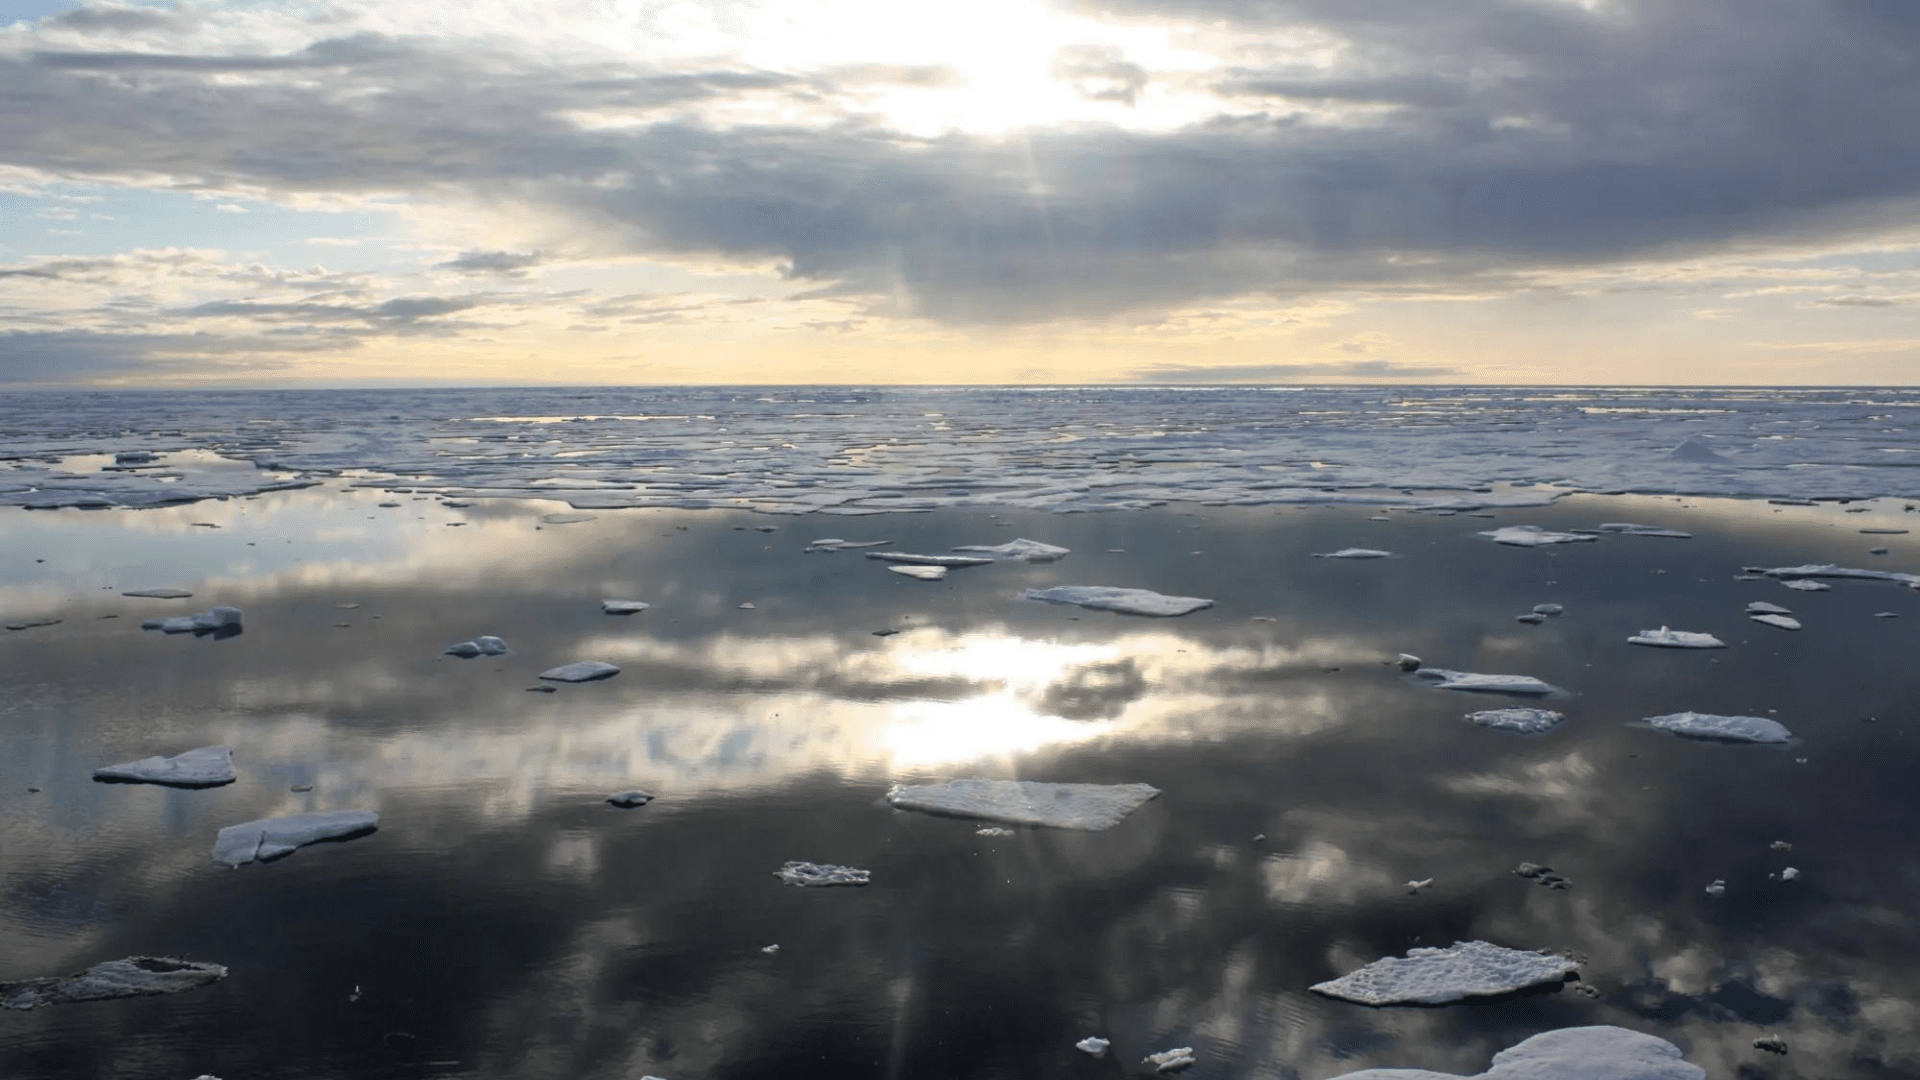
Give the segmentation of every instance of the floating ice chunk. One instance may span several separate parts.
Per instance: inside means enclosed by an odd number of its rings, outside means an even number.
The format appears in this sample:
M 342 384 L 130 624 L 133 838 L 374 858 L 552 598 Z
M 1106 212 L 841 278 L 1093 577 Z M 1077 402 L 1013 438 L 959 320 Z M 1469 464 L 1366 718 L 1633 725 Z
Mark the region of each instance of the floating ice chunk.
M 771 955 L 776 954 L 780 951 L 781 947 L 777 942 L 763 947 L 759 950 L 766 954 Z
M 1000 827 L 990 826 L 975 830 L 975 834 L 979 836 L 996 837 L 1003 837 L 1016 835 L 1015 830 Z
M 630 615 L 647 610 L 651 605 L 646 602 L 627 600 L 603 599 L 602 603 L 603 613 L 613 615 Z
M 1505 527 L 1477 534 L 1490 538 L 1496 543 L 1513 546 L 1531 547 L 1574 542 L 1593 542 L 1596 536 L 1565 532 L 1556 532 L 1545 530 L 1539 526 L 1525 525 Z
M 1724 895 L 1726 891 L 1726 886 L 1724 880 L 1720 879 L 1716 879 L 1705 887 L 1705 892 L 1710 896 L 1717 898 Z
M 194 594 L 187 590 L 175 588 L 153 588 L 147 589 L 122 591 L 120 595 L 128 597 L 168 599 L 190 598 Z
M 1715 450 L 1706 436 L 1700 435 L 1692 435 L 1670 451 L 1667 456 L 1670 460 L 1682 462 L 1705 463 L 1723 463 L 1727 460 Z
M 757 608 L 755 604 L 751 602 L 744 602 L 737 605 L 736 606 L 738 610 L 748 611 L 757 610 Z
M 1027 589 L 1021 595 L 1023 599 L 1075 605 L 1098 610 L 1108 610 L 1120 613 L 1160 617 L 1174 617 L 1213 606 L 1214 601 L 1210 599 L 1170 596 L 1146 590 L 1104 586 L 1056 586 L 1044 589 Z
M 169 634 L 192 633 L 199 635 L 231 636 L 239 632 L 243 616 L 239 609 L 226 606 L 216 606 L 197 615 L 145 620 L 142 624 L 142 629 L 157 629 Z
M 1564 609 L 1563 605 L 1552 603 L 1535 604 L 1532 609 L 1533 613 L 1549 616 L 1558 616 L 1564 613 Z
M 544 515 L 541 519 L 543 523 L 556 525 L 585 522 L 597 519 L 596 515 L 581 513 L 552 513 Z
M 152 451 L 139 450 L 115 452 L 115 465 L 136 465 L 152 463 L 156 460 L 156 455 Z
M 1070 549 L 1021 538 L 998 545 L 964 545 L 953 547 L 952 551 L 975 553 L 988 556 L 998 561 L 1023 561 L 1033 563 L 1054 562 L 1070 553 Z
M 1910 531 L 1905 528 L 1862 528 L 1857 531 L 1862 534 L 1885 535 L 1902 535 L 1906 534 Z
M 1889 553 L 1889 549 L 1885 547 L 1874 547 L 1869 550 L 1869 554 L 1880 555 L 1885 555 Z
M 1790 631 L 1802 629 L 1802 625 L 1798 620 L 1786 615 L 1767 613 L 1749 614 L 1750 620 Z
M 620 670 L 617 666 L 599 661 L 581 661 L 575 663 L 559 666 L 541 673 L 538 677 L 544 680 L 575 683 L 605 679 L 618 674 Z
M 897 787 L 886 796 L 892 807 L 950 816 L 1093 831 L 1108 829 L 1161 792 L 1147 784 L 1102 785 L 973 779 L 954 780 L 941 784 Z
M 996 559 L 981 556 L 945 555 L 930 555 L 896 552 L 871 552 L 866 553 L 867 558 L 896 563 L 940 567 L 944 568 L 977 566 L 991 564 Z
M 1673 630 L 1663 626 L 1655 630 L 1644 630 L 1628 639 L 1629 643 L 1656 647 L 1694 649 L 1725 648 L 1725 643 L 1708 633 Z
M 1543 696 L 1556 692 L 1555 687 L 1536 678 L 1516 675 L 1470 673 L 1438 668 L 1419 667 L 1411 672 L 1412 677 L 1431 683 L 1434 688 L 1469 692 L 1499 693 L 1526 696 Z
M 1920 575 L 1891 571 L 1840 567 L 1835 564 L 1806 564 L 1792 567 L 1758 568 L 1759 573 L 1784 580 L 1791 586 L 1793 580 L 1818 578 L 1884 580 L 1893 581 L 1913 587 L 1920 587 Z
M 1789 1051 L 1788 1044 L 1782 1039 L 1776 1036 L 1768 1036 L 1754 1039 L 1752 1045 L 1756 1049 L 1785 1056 Z
M 101 781 L 142 782 L 181 787 L 211 787 L 233 782 L 236 778 L 230 746 L 219 745 L 193 749 L 171 757 L 155 756 L 96 769 L 93 778 Z
M 1526 734 L 1539 734 L 1553 730 L 1565 722 L 1565 715 L 1556 711 L 1534 708 L 1506 708 L 1504 709 L 1484 710 L 1466 714 L 1466 719 L 1479 726 L 1494 729 Z
M 1571 880 L 1554 871 L 1552 867 L 1528 861 L 1524 861 L 1510 873 L 1532 881 L 1546 888 L 1557 890 L 1569 890 L 1572 886 Z
M 167 957 L 138 956 L 102 962 L 74 975 L 0 982 L 0 1007 L 27 1011 L 43 1005 L 176 993 L 201 987 L 226 977 L 229 970 L 222 965 Z
M 790 861 L 774 874 L 787 885 L 819 887 L 834 886 L 863 886 L 870 883 L 870 871 L 831 864 L 817 864 L 809 862 Z
M 1329 553 L 1314 553 L 1314 557 L 1349 559 L 1367 559 L 1390 558 L 1393 553 L 1383 550 L 1359 548 L 1345 548 Z
M 1801 875 L 1797 868 L 1791 867 L 1787 867 L 1782 870 L 1780 876 L 1782 880 L 1795 880 Z
M 1783 615 L 1792 615 L 1791 610 L 1765 601 L 1754 601 L 1747 604 L 1745 610 L 1748 615 L 1768 614 Z
M 1148 1055 L 1142 1060 L 1142 1064 L 1152 1066 L 1157 1072 L 1162 1074 L 1178 1072 L 1196 1063 L 1192 1047 L 1179 1047 Z
M 1830 586 L 1818 581 L 1806 579 L 1782 581 L 1783 586 L 1793 590 L 1805 592 L 1824 591 L 1830 591 Z
M 1420 879 L 1410 880 L 1406 883 L 1406 887 L 1409 894 L 1417 894 L 1432 886 L 1434 878 L 1430 877 L 1425 879 Z
M 1335 1077 L 1331 1080 L 1706 1080 L 1705 1071 L 1683 1060 L 1680 1048 L 1662 1038 L 1614 1026 L 1590 1026 L 1554 1030 L 1537 1034 L 1495 1055 L 1488 1071 L 1469 1077 L 1420 1069 L 1383 1068 L 1362 1070 Z
M 1394 662 L 1402 671 L 1409 672 L 1415 671 L 1422 667 L 1423 661 L 1418 657 L 1411 654 L 1400 653 Z
M 1564 957 L 1507 948 L 1476 940 L 1441 948 L 1412 948 L 1405 958 L 1386 957 L 1340 978 L 1310 986 L 1315 993 L 1365 1005 L 1420 1004 L 1445 1004 L 1473 997 L 1506 994 L 1536 986 L 1561 983 L 1578 968 L 1576 962 Z
M 618 807 L 625 808 L 635 808 L 644 805 L 653 800 L 654 796 L 648 793 L 636 790 L 629 790 L 608 797 L 605 801 Z
M 1517 621 L 1528 624 L 1540 624 L 1546 622 L 1546 616 L 1538 613 L 1527 613 L 1515 617 L 1515 621 Z
M 1098 1037 L 1088 1037 L 1075 1043 L 1075 1048 L 1094 1057 L 1102 1057 L 1110 1046 L 1110 1040 Z
M 1792 738 L 1790 731 L 1776 721 L 1762 717 L 1713 715 L 1687 711 L 1663 716 L 1645 718 L 1645 722 L 1652 728 L 1687 737 L 1726 741 L 1764 743 L 1786 743 Z
M 282 817 L 250 821 L 221 829 L 213 849 L 213 859 L 235 868 L 253 861 L 265 862 L 290 854 L 299 847 L 327 840 L 348 839 L 375 831 L 379 816 L 370 810 L 336 810 L 298 814 Z
M 1692 534 L 1663 527 L 1629 523 L 1603 523 L 1598 526 L 1598 530 L 1609 533 L 1655 537 L 1678 538 L 1691 538 Z
M 1873 617 L 1880 618 L 1897 618 L 1900 616 L 1895 612 L 1884 611 L 1874 613 Z
M 949 574 L 949 568 L 945 566 L 921 565 L 896 565 L 885 567 L 890 571 L 905 576 L 926 581 L 933 581 L 942 580 Z
M 826 552 L 886 546 L 895 542 L 890 539 L 863 541 L 852 541 L 836 538 L 825 538 L 811 541 L 805 550 L 809 553 L 816 552 Z
M 509 651 L 504 640 L 496 636 L 484 635 L 469 641 L 459 643 L 443 650 L 443 654 L 467 658 L 504 655 Z

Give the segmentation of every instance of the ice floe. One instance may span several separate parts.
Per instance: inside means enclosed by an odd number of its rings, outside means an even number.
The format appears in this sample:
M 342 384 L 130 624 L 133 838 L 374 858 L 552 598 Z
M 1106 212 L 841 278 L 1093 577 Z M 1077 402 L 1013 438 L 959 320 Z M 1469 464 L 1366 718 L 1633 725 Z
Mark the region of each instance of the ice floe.
M 1434 688 L 1467 692 L 1496 693 L 1523 696 L 1543 696 L 1555 693 L 1557 688 L 1537 678 L 1517 675 L 1473 673 L 1421 666 L 1410 671 L 1411 677 L 1429 684 Z
M 587 522 L 596 519 L 596 515 L 584 513 L 550 513 L 542 516 L 541 521 L 546 524 L 556 525 Z
M 893 565 L 885 568 L 892 572 L 919 580 L 930 581 L 942 580 L 949 574 L 949 568 L 945 566 L 929 565 Z
M 1525 525 L 1504 527 L 1495 530 L 1483 531 L 1477 535 L 1491 538 L 1495 543 L 1512 546 L 1531 547 L 1580 542 L 1592 542 L 1597 538 L 1589 534 L 1550 531 L 1538 526 Z
M 1726 891 L 1726 882 L 1722 879 L 1715 879 L 1706 886 L 1704 890 L 1708 895 L 1717 898 L 1723 896 Z
M 612 615 L 631 615 L 647 610 L 651 605 L 646 602 L 628 600 L 602 599 L 601 604 L 604 613 Z
M 1791 586 L 1793 581 L 1820 578 L 1841 579 L 1887 580 L 1906 585 L 1911 588 L 1920 588 L 1920 575 L 1900 572 L 1842 567 L 1835 564 L 1806 564 L 1801 566 L 1769 568 L 1748 568 L 1758 573 L 1783 580 Z
M 1600 532 L 1628 535 L 1671 538 L 1691 538 L 1692 534 L 1663 527 L 1629 523 L 1603 523 L 1598 526 Z
M 1412 1068 L 1371 1068 L 1339 1075 L 1330 1080 L 1706 1080 L 1706 1071 L 1684 1060 L 1680 1048 L 1665 1039 L 1615 1026 L 1598 1025 L 1554 1030 L 1536 1034 L 1495 1055 L 1487 1071 L 1469 1076 Z
M 957 779 L 940 784 L 897 787 L 887 794 L 887 802 L 895 808 L 958 817 L 1091 831 L 1108 829 L 1160 793 L 1158 789 L 1141 783 L 1113 785 L 975 779 Z
M 1393 553 L 1385 550 L 1358 548 L 1346 548 L 1327 553 L 1314 553 L 1314 557 L 1346 559 L 1375 559 L 1392 557 Z
M 813 887 L 842 886 L 863 886 L 870 883 L 871 871 L 832 864 L 819 864 L 801 861 L 789 861 L 773 874 L 789 885 Z
M 618 674 L 620 670 L 616 665 L 598 661 L 580 661 L 573 663 L 555 667 L 541 673 L 538 677 L 544 680 L 575 683 L 605 679 Z
M 1746 613 L 1750 615 L 1768 614 L 1781 615 L 1791 615 L 1792 611 L 1784 607 L 1764 601 L 1754 601 L 1748 603 L 1745 608 Z
M 1556 890 L 1567 890 L 1572 888 L 1571 880 L 1556 872 L 1551 866 L 1524 861 L 1510 873 L 1532 881 L 1543 887 Z
M 138 956 L 102 962 L 74 975 L 0 982 L 0 1007 L 23 1011 L 46 1005 L 176 993 L 201 987 L 226 977 L 229 969 L 219 964 L 165 957 Z
M 1565 722 L 1566 716 L 1560 712 L 1535 708 L 1506 708 L 1490 710 L 1484 710 L 1466 714 L 1466 719 L 1481 727 L 1524 734 L 1539 734 L 1553 730 Z
M 265 862 L 288 855 L 300 847 L 323 841 L 354 838 L 377 829 L 378 814 L 364 810 L 333 810 L 298 814 L 246 822 L 221 829 L 213 849 L 214 860 L 235 868 L 250 862 Z
M 155 756 L 96 769 L 93 774 L 94 779 L 103 781 L 152 783 L 180 787 L 213 787 L 233 782 L 236 778 L 230 746 L 216 745 L 189 750 L 173 756 Z
M 1629 643 L 1663 648 L 1694 649 L 1726 648 L 1725 643 L 1709 633 L 1675 630 L 1664 626 L 1653 630 L 1643 630 L 1627 639 Z
M 1560 984 L 1578 968 L 1576 962 L 1565 957 L 1503 947 L 1477 940 L 1440 948 L 1412 948 L 1405 958 L 1387 957 L 1337 979 L 1315 984 L 1309 989 L 1322 995 L 1371 1006 L 1410 1004 L 1434 1005 L 1454 1002 L 1473 997 L 1501 995 L 1539 986 Z
M 497 656 L 506 654 L 509 650 L 504 640 L 496 636 L 484 635 L 469 641 L 460 642 L 443 650 L 443 654 L 464 658 L 472 658 L 480 656 Z
M 1802 625 L 1798 620 L 1786 615 L 1770 613 L 1755 613 L 1748 615 L 1751 621 L 1768 625 L 1785 630 L 1795 631 L 1801 629 Z
M 1556 603 L 1543 603 L 1532 606 L 1532 613 L 1548 616 L 1558 616 L 1564 613 L 1564 607 Z
M 1075 1048 L 1094 1057 L 1101 1057 L 1111 1045 L 1109 1040 L 1098 1037 L 1087 1037 L 1075 1043 Z
M 963 545 L 954 547 L 952 551 L 984 555 L 998 561 L 1021 561 L 1033 563 L 1055 562 L 1070 553 L 1070 549 L 1022 538 L 1018 538 L 1000 545 Z
M 240 609 L 228 606 L 214 606 L 207 611 L 196 615 L 144 620 L 141 629 L 156 629 L 168 634 L 192 633 L 200 635 L 230 636 L 239 632 L 242 624 L 242 613 Z
M 654 799 L 653 795 L 637 790 L 628 790 L 608 797 L 605 801 L 617 807 L 624 808 L 636 808 L 646 804 Z
M 175 588 L 153 588 L 147 589 L 121 591 L 120 596 L 143 598 L 174 599 L 188 598 L 194 595 L 191 591 Z
M 1782 581 L 1784 587 L 1798 591 L 1807 592 L 1819 592 L 1830 591 L 1831 586 L 1819 581 L 1808 579 L 1795 579 Z
M 866 558 L 895 563 L 950 568 L 960 568 L 987 565 L 997 561 L 992 557 L 972 555 L 933 555 L 886 551 L 868 551 Z
M 1179 1047 L 1147 1055 L 1140 1064 L 1154 1068 L 1156 1072 L 1164 1074 L 1178 1072 L 1195 1064 L 1197 1060 L 1191 1047 Z
M 1020 594 L 1023 599 L 1075 605 L 1087 608 L 1129 614 L 1160 617 L 1173 617 L 1212 607 L 1215 602 L 1210 599 L 1170 596 L 1147 590 L 1104 586 L 1055 586 L 1050 588 L 1025 590 Z
M 1791 732 L 1777 721 L 1762 717 L 1717 715 L 1686 711 L 1667 715 L 1646 718 L 1644 722 L 1651 728 L 1691 738 L 1736 742 L 1767 743 L 1786 743 L 1792 739 Z
M 838 538 L 824 538 L 811 541 L 805 550 L 809 553 L 859 549 L 886 546 L 895 542 L 890 539 L 863 541 L 850 541 Z

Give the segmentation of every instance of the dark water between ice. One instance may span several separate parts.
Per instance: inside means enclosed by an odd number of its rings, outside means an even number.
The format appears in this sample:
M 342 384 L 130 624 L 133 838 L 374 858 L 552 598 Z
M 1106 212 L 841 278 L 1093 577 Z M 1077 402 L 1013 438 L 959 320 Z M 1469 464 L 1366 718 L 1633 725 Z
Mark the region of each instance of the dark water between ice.
M 1857 528 L 1913 523 L 1896 501 L 1863 513 L 1693 500 L 1580 497 L 1487 521 L 1339 508 L 1076 515 L 962 513 L 839 519 L 632 510 L 535 530 L 550 505 L 502 501 L 454 511 L 429 500 L 320 489 L 150 512 L 0 512 L 0 615 L 65 620 L 0 636 L 0 980 L 59 974 L 125 955 L 175 955 L 227 964 L 230 978 L 189 994 L 0 1013 L 0 1077 L 37 1078 L 708 1077 L 1090 1077 L 1140 1074 L 1143 1054 L 1191 1044 L 1195 1077 L 1326 1077 L 1375 1064 L 1479 1072 L 1493 1052 L 1545 1029 L 1610 1022 L 1671 1038 L 1714 1078 L 1920 1076 L 1914 689 L 1920 594 L 1886 583 L 1838 582 L 1825 594 L 1733 580 L 1741 566 L 1821 562 L 1920 571 L 1915 536 L 1862 536 Z M 1315 997 L 1306 988 L 1379 957 L 1470 938 L 1577 953 L 1587 987 L 1481 1005 L 1375 1010 Z M 976 836 L 980 823 L 894 812 L 881 802 L 891 784 L 970 776 L 1156 785 L 1164 794 L 1110 832 Z M 1473 728 L 1462 714 L 1515 701 L 1418 688 L 1380 661 L 1404 650 L 1456 670 L 1534 675 L 1569 690 L 1566 725 L 1543 738 Z M 217 829 L 250 818 L 334 807 L 378 810 L 377 833 L 234 871 L 209 860 Z M 855 553 L 802 554 L 823 535 L 927 551 L 1025 536 L 1075 549 L 1058 564 L 988 566 L 917 583 Z M 220 742 L 233 745 L 240 781 L 204 792 L 90 782 L 93 767 Z M 1217 599 L 1216 608 L 1173 620 L 1133 618 L 1016 600 L 1020 588 L 1107 583 Z M 1627 722 L 1682 709 L 1773 716 L 1803 740 L 1786 749 L 1685 742 Z M 1497 547 L 1473 533 L 1505 523 L 1581 528 L 1623 519 L 1691 530 L 1692 541 L 1623 537 L 1535 551 Z M 140 618 L 240 606 L 246 632 L 221 642 L 140 631 Z M 870 868 L 866 889 L 791 889 L 771 875 L 794 858 Z M 1685 653 L 1634 647 L 1626 636 L 1659 625 L 1717 633 L 1730 649 Z M 616 679 L 530 694 L 541 669 L 582 658 L 619 663 Z M 1741 608 L 1757 598 L 1791 607 L 1806 625 L 1798 634 L 1749 623 Z M 492 632 L 514 649 L 503 658 L 443 659 L 443 646 Z M 1550 864 L 1575 884 L 1554 892 L 1509 873 L 1522 859 Z M 1404 557 L 1356 563 L 1309 557 L 1345 546 L 1386 547 Z M 119 589 L 191 587 L 190 600 L 129 600 Z M 641 616 L 603 616 L 602 597 L 651 601 Z M 633 786 L 659 797 L 636 811 L 600 801 Z M 1567 610 L 1539 627 L 1512 620 L 1543 601 Z M 1088 1034 L 1114 1040 L 1102 1061 L 1072 1048 Z M 1787 1039 L 1784 1059 L 1750 1048 L 1763 1033 Z

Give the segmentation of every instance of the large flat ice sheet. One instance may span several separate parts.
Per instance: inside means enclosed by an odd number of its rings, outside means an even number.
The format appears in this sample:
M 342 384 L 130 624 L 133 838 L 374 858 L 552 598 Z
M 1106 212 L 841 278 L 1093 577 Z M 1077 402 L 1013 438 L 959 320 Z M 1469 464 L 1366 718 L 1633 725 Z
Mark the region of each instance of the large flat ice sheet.
M 1615 1026 L 1599 1025 L 1554 1030 L 1537 1034 L 1495 1055 L 1488 1070 L 1470 1077 L 1415 1068 L 1377 1068 L 1343 1074 L 1331 1080 L 1706 1080 L 1706 1071 L 1685 1061 L 1678 1046 L 1658 1037 Z M 1417 1056 L 1418 1048 L 1409 1048 L 1404 1056 Z
M 1076 605 L 1092 609 L 1156 617 L 1175 617 L 1213 606 L 1214 600 L 1190 597 L 1170 596 L 1147 590 L 1105 586 L 1055 586 L 1050 588 L 1025 590 L 1021 595 L 1025 599 Z
M 1501 995 L 1537 986 L 1561 983 L 1578 968 L 1576 962 L 1565 957 L 1503 947 L 1474 939 L 1443 948 L 1413 948 L 1406 957 L 1385 957 L 1342 977 L 1313 985 L 1310 989 L 1326 996 L 1373 1006 L 1401 1004 L 1433 1005 L 1451 1003 L 1473 997 Z
M 105 961 L 75 975 L 0 982 L 0 1007 L 26 1011 L 42 1005 L 175 993 L 204 986 L 227 976 L 229 970 L 222 965 L 167 957 L 134 956 L 125 959 Z
M 142 782 L 181 787 L 211 787 L 233 782 L 236 778 L 230 746 L 219 745 L 194 749 L 169 757 L 159 755 L 96 769 L 93 775 L 96 780 L 124 782 Z
M 1140 806 L 1160 794 L 1157 788 L 1141 783 L 1114 785 L 961 779 L 940 784 L 898 787 L 886 796 L 892 807 L 950 816 L 1089 831 L 1107 830 Z
M 255 861 L 265 862 L 290 854 L 299 847 L 327 840 L 348 839 L 377 829 L 378 815 L 370 810 L 335 810 L 300 814 L 246 822 L 221 829 L 213 849 L 213 859 L 234 868 Z
M 1655 729 L 1686 737 L 1734 742 L 1785 743 L 1792 739 L 1791 733 L 1782 723 L 1762 717 L 1717 715 L 1688 711 L 1646 718 L 1645 723 Z

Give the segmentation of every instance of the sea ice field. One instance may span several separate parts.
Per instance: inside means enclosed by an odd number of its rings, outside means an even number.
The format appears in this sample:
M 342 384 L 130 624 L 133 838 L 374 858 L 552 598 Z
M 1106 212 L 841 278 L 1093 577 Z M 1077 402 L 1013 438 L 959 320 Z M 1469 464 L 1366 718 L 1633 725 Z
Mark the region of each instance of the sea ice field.
M 1635 1077 L 1644 1080 L 1868 1080 L 1920 1076 L 1920 854 L 1915 853 L 1920 522 L 1910 390 L 564 390 L 8 394 L 0 409 L 0 1078 L 360 1078 L 1107 1077 Z

